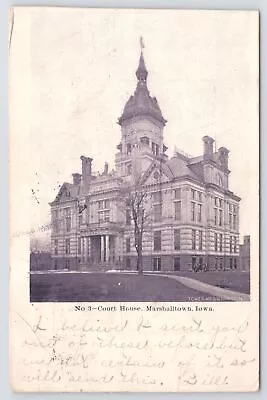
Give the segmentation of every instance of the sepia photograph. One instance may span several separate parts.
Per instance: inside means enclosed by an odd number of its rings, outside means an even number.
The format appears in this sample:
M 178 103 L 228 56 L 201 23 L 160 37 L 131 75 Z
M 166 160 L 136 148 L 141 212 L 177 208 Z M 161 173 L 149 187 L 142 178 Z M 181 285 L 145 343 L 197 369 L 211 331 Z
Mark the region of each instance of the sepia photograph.
M 250 86 L 243 83 L 251 65 L 243 60 L 249 37 L 243 39 L 243 47 L 237 47 L 234 40 L 228 41 L 228 34 L 217 36 L 218 22 L 215 16 L 212 20 L 215 29 L 211 38 L 202 30 L 207 42 L 200 43 L 197 28 L 193 33 L 183 19 L 170 29 L 159 32 L 155 26 L 143 25 L 142 17 L 121 39 L 114 22 L 118 17 L 112 14 L 107 40 L 93 33 L 98 22 L 98 30 L 105 20 L 94 22 L 84 19 L 81 26 L 58 27 L 59 36 L 51 51 L 56 54 L 48 61 L 46 53 L 52 39 L 46 26 L 40 26 L 38 38 L 31 38 L 34 61 L 32 68 L 33 80 L 39 80 L 38 91 L 33 93 L 35 124 L 32 128 L 33 146 L 39 144 L 35 155 L 40 166 L 33 166 L 36 179 L 32 188 L 32 226 L 30 246 L 30 302 L 113 301 L 250 301 L 250 281 L 249 187 L 244 187 L 244 173 L 248 169 L 246 155 L 240 149 L 240 140 L 246 140 L 241 131 L 244 120 L 238 121 L 232 107 L 225 99 L 231 93 L 238 108 Z M 235 75 L 243 78 L 232 86 Z M 37 40 L 45 39 L 42 46 L 38 47 Z M 44 150 L 42 134 L 48 141 Z M 45 119 L 45 123 L 38 129 L 38 125 Z

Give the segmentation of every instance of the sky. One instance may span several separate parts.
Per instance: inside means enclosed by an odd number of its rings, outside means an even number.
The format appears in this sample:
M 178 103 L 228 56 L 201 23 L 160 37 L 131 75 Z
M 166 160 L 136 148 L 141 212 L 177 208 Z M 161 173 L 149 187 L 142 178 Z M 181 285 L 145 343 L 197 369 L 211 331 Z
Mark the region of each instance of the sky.
M 42 8 L 33 10 L 28 22 L 30 37 L 28 60 L 29 75 L 25 89 L 26 115 L 30 121 L 29 127 L 31 175 L 31 213 L 33 230 L 49 222 L 50 208 L 48 203 L 54 199 L 61 184 L 65 181 L 72 182 L 72 172 L 81 172 L 80 155 L 93 157 L 93 170 L 103 170 L 105 160 L 113 168 L 116 146 L 120 141 L 120 126 L 116 123 L 126 102 L 136 87 L 136 70 L 140 53 L 139 37 L 143 36 L 145 61 L 148 71 L 148 86 L 151 94 L 156 97 L 167 123 L 164 132 L 164 142 L 169 147 L 168 154 L 172 157 L 174 146 L 194 156 L 203 154 L 202 136 L 209 135 L 215 138 L 217 148 L 224 146 L 229 149 L 230 189 L 242 198 L 240 208 L 240 235 L 251 234 L 252 220 L 257 217 L 258 181 L 258 60 L 256 13 L 222 11 L 222 12 L 165 10 L 159 11 L 116 10 L 50 9 Z M 20 37 L 20 47 L 25 42 Z

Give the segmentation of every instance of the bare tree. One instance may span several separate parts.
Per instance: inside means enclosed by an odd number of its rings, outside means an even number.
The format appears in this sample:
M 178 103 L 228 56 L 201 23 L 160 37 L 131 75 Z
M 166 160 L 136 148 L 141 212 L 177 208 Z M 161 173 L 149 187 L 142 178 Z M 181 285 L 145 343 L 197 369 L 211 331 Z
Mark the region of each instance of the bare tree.
M 141 178 L 135 180 L 134 185 L 128 188 L 128 192 L 126 198 L 126 205 L 127 209 L 130 213 L 131 220 L 133 221 L 134 227 L 134 242 L 135 248 L 137 255 L 137 270 L 139 274 L 143 274 L 142 254 L 143 256 L 143 235 L 148 223 L 149 223 L 151 214 L 148 201 L 149 195 L 146 188 L 142 185 Z

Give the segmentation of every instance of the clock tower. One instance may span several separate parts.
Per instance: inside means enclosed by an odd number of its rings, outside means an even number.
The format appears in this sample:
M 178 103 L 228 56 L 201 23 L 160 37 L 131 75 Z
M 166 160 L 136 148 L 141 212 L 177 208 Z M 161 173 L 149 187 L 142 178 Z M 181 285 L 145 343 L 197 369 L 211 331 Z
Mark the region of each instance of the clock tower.
M 147 80 L 148 72 L 145 64 L 143 52 L 143 43 L 141 38 L 141 52 L 138 67 L 136 71 L 137 85 L 133 95 L 128 100 L 117 123 L 121 126 L 121 141 L 117 147 L 119 151 L 116 155 L 116 170 L 122 176 L 131 176 L 137 159 L 142 172 L 148 168 L 152 161 L 156 159 L 160 160 L 168 158 L 165 154 L 167 148 L 163 143 L 163 129 L 167 121 L 163 117 L 156 98 L 151 96 L 147 86 Z

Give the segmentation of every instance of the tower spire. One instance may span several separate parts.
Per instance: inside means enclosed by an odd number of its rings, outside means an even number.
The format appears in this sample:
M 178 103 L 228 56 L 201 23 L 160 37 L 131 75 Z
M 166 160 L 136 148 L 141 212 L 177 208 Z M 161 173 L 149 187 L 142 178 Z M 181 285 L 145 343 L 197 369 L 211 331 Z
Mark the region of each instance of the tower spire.
M 147 80 L 148 72 L 145 64 L 143 52 L 144 47 L 144 42 L 141 36 L 139 40 L 140 46 L 140 54 L 138 67 L 136 71 L 137 85 L 133 95 L 129 98 L 124 107 L 122 114 L 119 118 L 118 123 L 122 126 L 126 121 L 130 121 L 132 118 L 141 117 L 151 117 L 153 118 L 162 124 L 165 125 L 167 121 L 163 117 L 159 106 L 156 97 L 151 97 L 147 85 Z
M 140 38 L 140 46 L 141 52 L 139 60 L 139 64 L 137 69 L 136 71 L 136 75 L 139 82 L 145 82 L 147 78 L 148 72 L 145 65 L 143 53 L 143 49 L 145 48 L 142 36 Z

